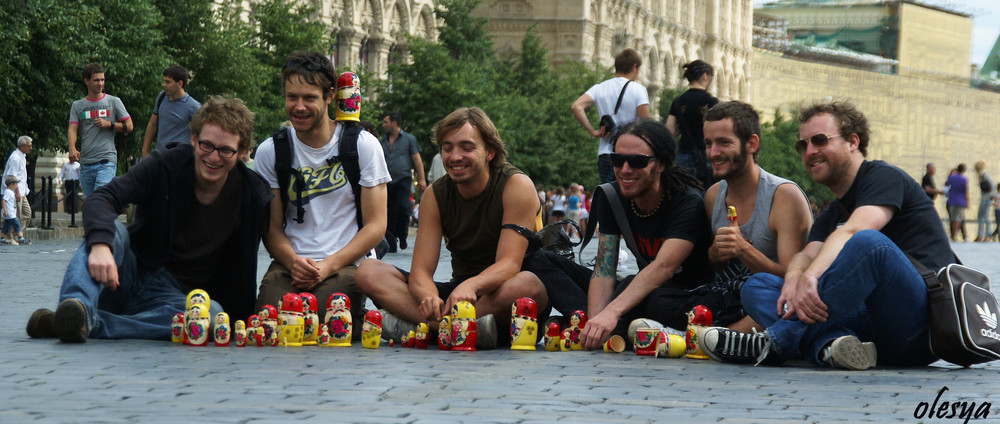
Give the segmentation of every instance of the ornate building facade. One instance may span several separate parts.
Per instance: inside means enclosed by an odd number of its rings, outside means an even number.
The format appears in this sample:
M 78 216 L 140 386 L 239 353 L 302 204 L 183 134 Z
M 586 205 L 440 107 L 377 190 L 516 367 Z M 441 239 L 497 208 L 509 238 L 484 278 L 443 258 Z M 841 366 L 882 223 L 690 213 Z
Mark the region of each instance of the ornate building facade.
M 705 60 L 717 68 L 711 92 L 723 99 L 747 99 L 750 94 L 750 71 L 752 51 L 752 0 L 484 0 L 473 13 L 477 16 L 489 18 L 488 29 L 494 34 L 496 49 L 518 49 L 526 31 L 532 24 L 549 50 L 554 63 L 573 59 L 610 68 L 617 53 L 626 48 L 636 49 L 644 59 L 638 81 L 647 87 L 652 104 L 651 112 L 656 113 L 656 105 L 662 88 L 686 86 L 680 66 L 695 59 Z
M 430 41 L 437 40 L 437 21 L 434 11 L 436 3 L 432 0 L 309 0 L 318 8 L 318 17 L 328 28 L 332 36 L 330 56 L 335 65 L 359 69 L 365 67 L 376 75 L 385 76 L 390 62 L 398 60 L 406 60 L 408 54 L 407 41 L 404 35 L 408 34 Z

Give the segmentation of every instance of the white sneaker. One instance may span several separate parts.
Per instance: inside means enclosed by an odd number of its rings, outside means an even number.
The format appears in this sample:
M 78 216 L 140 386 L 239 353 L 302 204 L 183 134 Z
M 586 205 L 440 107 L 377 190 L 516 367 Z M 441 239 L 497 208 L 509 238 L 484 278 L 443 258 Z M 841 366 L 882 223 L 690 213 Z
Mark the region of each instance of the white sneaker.
M 861 342 L 856 336 L 843 336 L 836 339 L 829 345 L 821 350 L 820 359 L 831 367 L 852 370 L 865 370 L 874 367 L 877 361 L 877 353 L 876 348 L 872 342 Z

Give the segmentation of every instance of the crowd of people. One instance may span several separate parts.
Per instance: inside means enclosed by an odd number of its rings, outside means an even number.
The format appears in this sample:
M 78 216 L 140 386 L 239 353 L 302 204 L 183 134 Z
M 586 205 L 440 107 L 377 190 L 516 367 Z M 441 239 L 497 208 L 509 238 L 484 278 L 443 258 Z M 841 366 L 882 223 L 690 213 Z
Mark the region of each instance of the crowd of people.
M 507 161 L 501 135 L 483 109 L 461 106 L 434 126 L 435 160 L 429 170 L 442 174 L 426 178 L 415 139 L 405 132 L 398 112 L 384 115 L 382 140 L 360 126 L 357 77 L 350 73 L 336 75 L 328 58 L 320 53 L 295 53 L 284 62 L 282 91 L 289 124 L 259 144 L 252 171 L 241 160 L 252 148 L 253 115 L 239 99 L 211 97 L 194 110 L 186 134 L 167 140 L 166 117 L 156 120 L 157 146 L 125 175 L 106 180 L 108 138 L 133 125 L 120 100 L 102 93 L 103 74 L 89 64 L 83 74 L 89 97 L 74 104 L 70 117 L 69 156 L 81 163 L 85 239 L 68 266 L 55 310 L 39 309 L 28 319 L 28 336 L 80 343 L 90 338 L 169 339 L 171 318 L 184 309 L 185 292 L 199 288 L 211 293 L 211 315 L 222 310 L 242 319 L 288 292 L 311 292 L 322 302 L 337 292 L 350 298 L 354 325 L 360 326 L 368 298 L 382 311 L 383 339 L 399 339 L 425 322 L 433 332 L 459 301 L 474 303 L 480 349 L 511 343 L 507 329 L 515 299 L 530 296 L 538 305 L 538 321 L 568 326 L 563 318 L 584 310 L 589 317 L 577 340 L 584 349 L 597 349 L 614 334 L 633 340 L 638 328 L 683 329 L 698 304 L 710 311 L 714 324 L 696 336 L 698 346 L 712 359 L 723 362 L 776 364 L 800 358 L 821 366 L 861 370 L 877 365 L 925 365 L 937 360 L 928 348 L 928 309 L 925 285 L 906 255 L 935 270 L 955 260 L 931 200 L 933 195 L 895 165 L 867 158 L 871 130 L 863 113 L 847 101 L 823 101 L 801 109 L 796 149 L 811 179 L 832 191 L 837 198 L 817 216 L 800 186 L 757 165 L 762 139 L 758 114 L 750 104 L 738 101 L 719 102 L 707 93 L 714 69 L 702 60 L 684 65 L 690 90 L 675 102 L 665 122 L 650 120 L 645 88 L 635 82 L 642 59 L 629 48 L 616 57 L 616 76 L 591 88 L 570 107 L 582 126 L 600 140 L 598 167 L 603 185 L 587 190 L 578 183 L 544 189 Z M 566 220 L 598 225 L 597 254 L 592 268 L 548 251 L 529 249 L 529 241 L 516 227 L 534 230 Z M 406 250 L 413 178 L 422 197 L 410 269 L 403 269 L 379 260 L 378 246 Z M 167 68 L 154 116 L 168 110 L 192 110 L 193 99 L 185 100 L 184 77 Z M 634 275 L 618 275 L 622 241 L 640 266 Z M 452 279 L 434 282 L 443 244 L 451 253 Z M 261 241 L 273 259 L 257 289 L 256 252 Z M 116 218 L 126 204 L 136 204 L 136 219 L 127 229 Z M 595 104 L 602 119 L 596 130 L 587 119 L 585 110 Z M 76 126 L 83 132 L 83 149 L 76 150 Z M 959 183 L 948 181 L 948 198 L 959 192 Z

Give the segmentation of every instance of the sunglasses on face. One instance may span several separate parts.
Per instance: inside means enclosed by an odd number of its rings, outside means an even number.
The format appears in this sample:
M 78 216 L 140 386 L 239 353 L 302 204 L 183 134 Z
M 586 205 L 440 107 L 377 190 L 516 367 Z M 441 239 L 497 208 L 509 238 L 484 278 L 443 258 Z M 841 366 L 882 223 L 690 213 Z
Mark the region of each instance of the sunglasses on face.
M 830 135 L 820 133 L 812 136 L 808 140 L 804 139 L 798 140 L 795 145 L 795 149 L 800 155 L 804 153 L 810 143 L 817 149 L 825 147 L 828 143 L 830 139 L 841 136 L 840 134 Z
M 650 160 L 656 160 L 656 156 L 651 156 L 636 154 L 626 154 L 610 153 L 610 161 L 613 167 L 617 168 L 621 168 L 625 163 L 629 164 L 630 168 L 637 169 L 643 169 L 647 167 Z
M 220 157 L 227 159 L 234 157 L 238 153 L 237 150 L 232 149 L 227 147 L 217 147 L 209 142 L 199 140 L 198 143 L 199 150 L 205 153 L 210 155 L 214 151 L 218 151 Z

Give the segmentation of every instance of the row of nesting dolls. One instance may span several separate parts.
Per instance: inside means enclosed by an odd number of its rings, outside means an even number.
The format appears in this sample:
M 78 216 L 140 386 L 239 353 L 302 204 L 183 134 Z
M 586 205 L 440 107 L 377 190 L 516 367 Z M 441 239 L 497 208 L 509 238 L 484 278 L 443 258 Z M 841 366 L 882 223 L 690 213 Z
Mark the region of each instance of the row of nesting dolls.
M 236 321 L 231 335 L 239 348 L 248 344 L 260 346 L 295 346 L 310 345 L 344 347 L 351 346 L 353 324 L 350 309 L 350 300 L 344 293 L 335 293 L 328 297 L 326 304 L 326 319 L 320 324 L 317 308 L 317 300 L 313 294 L 305 292 L 299 294 L 287 293 L 281 298 L 277 309 L 270 305 L 264 305 L 257 314 L 248 317 L 249 327 L 241 320 Z M 655 328 L 639 328 L 633 338 L 636 354 L 677 357 L 687 353 L 687 357 L 706 358 L 698 349 L 697 337 L 702 329 L 711 325 L 711 312 L 699 304 L 688 314 L 689 324 L 684 338 Z M 188 293 L 185 314 L 175 314 L 172 325 L 172 341 L 201 347 L 208 343 L 209 327 L 209 296 L 205 291 L 198 289 Z M 444 316 L 439 323 L 438 344 L 440 350 L 473 351 L 477 335 L 475 307 L 470 303 L 462 301 L 453 305 L 451 314 Z M 510 328 L 511 350 L 535 350 L 538 329 L 536 301 L 523 296 L 513 302 Z M 586 313 L 576 310 L 570 316 L 568 326 L 564 329 L 556 322 L 551 322 L 546 330 L 544 345 L 548 351 L 581 350 L 580 335 L 587 321 Z M 381 342 L 381 315 L 376 309 L 366 312 L 362 333 L 362 347 L 377 349 Z M 420 323 L 415 330 L 403 335 L 400 341 L 403 347 L 427 348 L 429 329 L 427 323 Z M 226 347 L 230 342 L 229 316 L 221 311 L 215 318 L 214 344 Z M 624 340 L 614 335 L 604 345 L 604 352 L 621 352 L 624 348 Z

